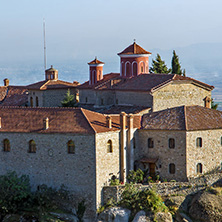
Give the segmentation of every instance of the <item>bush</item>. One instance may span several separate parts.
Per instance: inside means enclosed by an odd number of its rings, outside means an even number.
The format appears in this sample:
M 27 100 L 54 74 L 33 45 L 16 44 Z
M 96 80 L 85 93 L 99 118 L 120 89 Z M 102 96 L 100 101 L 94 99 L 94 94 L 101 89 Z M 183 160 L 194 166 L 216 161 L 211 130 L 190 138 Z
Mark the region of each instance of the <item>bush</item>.
M 112 186 L 116 186 L 120 185 L 120 182 L 118 178 L 114 175 L 113 175 L 109 181 L 111 183 L 108 185 Z
M 19 178 L 15 171 L 5 174 L 7 175 L 0 176 L 0 211 L 3 215 L 7 213 L 16 213 L 23 208 L 28 206 L 30 204 L 32 193 L 31 195 L 30 181 L 28 176 L 24 175 L 20 176 Z
M 144 172 L 140 169 L 136 170 L 138 171 L 131 170 L 128 175 L 127 178 L 128 182 L 131 183 L 135 184 L 136 183 L 142 183 L 144 178 Z
M 77 218 L 78 218 L 79 222 L 83 222 L 83 218 L 86 208 L 85 201 L 84 200 L 82 201 L 78 204 L 78 206 L 76 214 Z
M 69 201 L 69 193 L 63 184 L 58 190 L 48 186 L 44 184 L 43 185 L 39 185 L 37 190 L 34 194 L 34 202 L 40 207 L 42 211 L 53 210 L 55 210 L 62 207 L 63 200 L 68 201 Z
M 120 206 L 131 210 L 133 217 L 138 212 L 142 210 L 146 211 L 147 212 L 151 211 L 155 214 L 157 212 L 166 212 L 169 210 L 168 209 L 163 202 L 162 198 L 158 195 L 152 190 L 146 190 L 140 191 L 131 184 L 126 184 L 125 190 L 124 191 L 121 196 L 121 201 L 117 204 Z

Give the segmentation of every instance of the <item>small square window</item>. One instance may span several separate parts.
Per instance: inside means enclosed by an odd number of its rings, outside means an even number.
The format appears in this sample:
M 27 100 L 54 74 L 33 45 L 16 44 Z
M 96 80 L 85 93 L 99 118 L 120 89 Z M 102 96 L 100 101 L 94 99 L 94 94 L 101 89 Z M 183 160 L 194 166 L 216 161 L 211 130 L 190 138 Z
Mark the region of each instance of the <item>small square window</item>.
M 148 148 L 154 148 L 154 142 L 153 138 L 148 138 Z
M 174 163 L 170 163 L 169 166 L 169 173 L 171 174 L 175 174 L 175 164 Z
M 199 136 L 196 140 L 196 147 L 200 147 L 201 149 L 202 145 L 202 138 L 200 137 Z
M 174 149 L 175 147 L 175 139 L 174 138 L 170 138 L 168 142 L 168 145 L 170 149 Z

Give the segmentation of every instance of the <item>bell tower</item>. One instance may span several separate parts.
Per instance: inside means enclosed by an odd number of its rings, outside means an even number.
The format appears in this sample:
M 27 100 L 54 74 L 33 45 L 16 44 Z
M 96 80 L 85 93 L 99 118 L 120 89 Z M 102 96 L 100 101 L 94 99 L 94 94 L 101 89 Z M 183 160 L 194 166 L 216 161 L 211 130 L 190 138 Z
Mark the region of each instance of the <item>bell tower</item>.
M 46 70 L 45 71 L 45 80 L 58 80 L 58 70 L 54 69 L 52 65 L 51 64 L 51 68 Z
M 89 67 L 89 83 L 90 85 L 94 85 L 99 81 L 103 79 L 103 69 L 104 63 L 98 60 L 96 56 L 95 59 L 92 61 L 88 63 Z
M 151 54 L 151 53 L 147 51 L 137 44 L 136 43 L 134 39 L 134 43 L 128 47 L 118 54 L 120 57 L 120 74 L 122 77 L 126 77 L 131 78 L 129 77 L 135 76 L 146 73 L 149 73 L 149 57 Z

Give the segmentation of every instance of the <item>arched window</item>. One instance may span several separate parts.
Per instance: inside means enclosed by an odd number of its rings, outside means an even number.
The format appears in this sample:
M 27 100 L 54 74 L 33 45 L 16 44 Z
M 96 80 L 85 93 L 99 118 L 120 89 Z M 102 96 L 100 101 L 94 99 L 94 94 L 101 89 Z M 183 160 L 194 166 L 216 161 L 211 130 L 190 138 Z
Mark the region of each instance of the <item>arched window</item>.
M 154 148 L 154 142 L 153 138 L 148 138 L 148 148 Z
M 33 97 L 30 97 L 30 106 L 33 107 Z
M 124 76 L 124 64 L 122 62 L 121 64 L 122 76 Z
M 136 76 L 137 74 L 137 63 L 133 63 L 133 76 Z
M 36 153 L 36 144 L 34 140 L 30 140 L 29 143 L 29 153 Z
M 69 140 L 67 144 L 68 149 L 68 153 L 71 154 L 75 154 L 75 145 L 73 141 L 71 140 Z
M 199 136 L 196 140 L 196 147 L 202 147 L 202 138 L 200 137 Z
M 175 147 L 175 139 L 173 138 L 169 138 L 168 145 L 170 149 L 174 149 Z
M 10 141 L 8 139 L 4 139 L 3 142 L 3 151 L 8 152 L 10 151 Z
M 198 173 L 202 173 L 203 172 L 203 168 L 201 163 L 198 163 L 196 167 L 197 174 Z
M 107 145 L 107 151 L 108 153 L 112 153 L 113 151 L 112 141 L 110 140 L 108 140 Z
M 130 63 L 127 62 L 126 65 L 126 75 L 124 76 L 131 76 Z
M 85 102 L 87 103 L 88 102 L 88 98 L 86 96 L 85 98 Z
M 94 70 L 92 73 L 92 84 L 94 85 L 96 82 L 96 78 L 95 80 L 96 75 L 96 71 Z
M 175 164 L 174 163 L 170 163 L 169 166 L 169 173 L 171 174 L 175 174 L 175 169 L 176 171 L 175 167 Z
M 36 107 L 40 106 L 39 105 L 38 97 L 36 95 Z
M 143 73 L 144 68 L 142 64 L 141 67 L 141 73 Z
M 101 105 L 104 105 L 104 101 L 102 97 L 101 100 Z

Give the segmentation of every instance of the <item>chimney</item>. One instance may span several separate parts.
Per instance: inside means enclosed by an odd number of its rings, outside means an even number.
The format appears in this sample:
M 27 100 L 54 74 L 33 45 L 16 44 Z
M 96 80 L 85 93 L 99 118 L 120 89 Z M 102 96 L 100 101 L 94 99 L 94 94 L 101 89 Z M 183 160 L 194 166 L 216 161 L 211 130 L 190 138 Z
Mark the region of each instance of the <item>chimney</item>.
M 9 86 L 9 79 L 6 78 L 2 81 L 4 81 L 4 86 L 7 86 L 5 87 Z
M 44 128 L 45 130 L 49 128 L 49 118 L 48 117 L 44 119 L 43 122 L 44 124 Z
M 106 116 L 106 127 L 110 128 L 111 130 L 112 126 L 112 120 L 111 116 L 107 115 L 109 116 Z
M 204 98 L 204 106 L 207 108 L 211 108 L 211 98 L 207 96 Z

